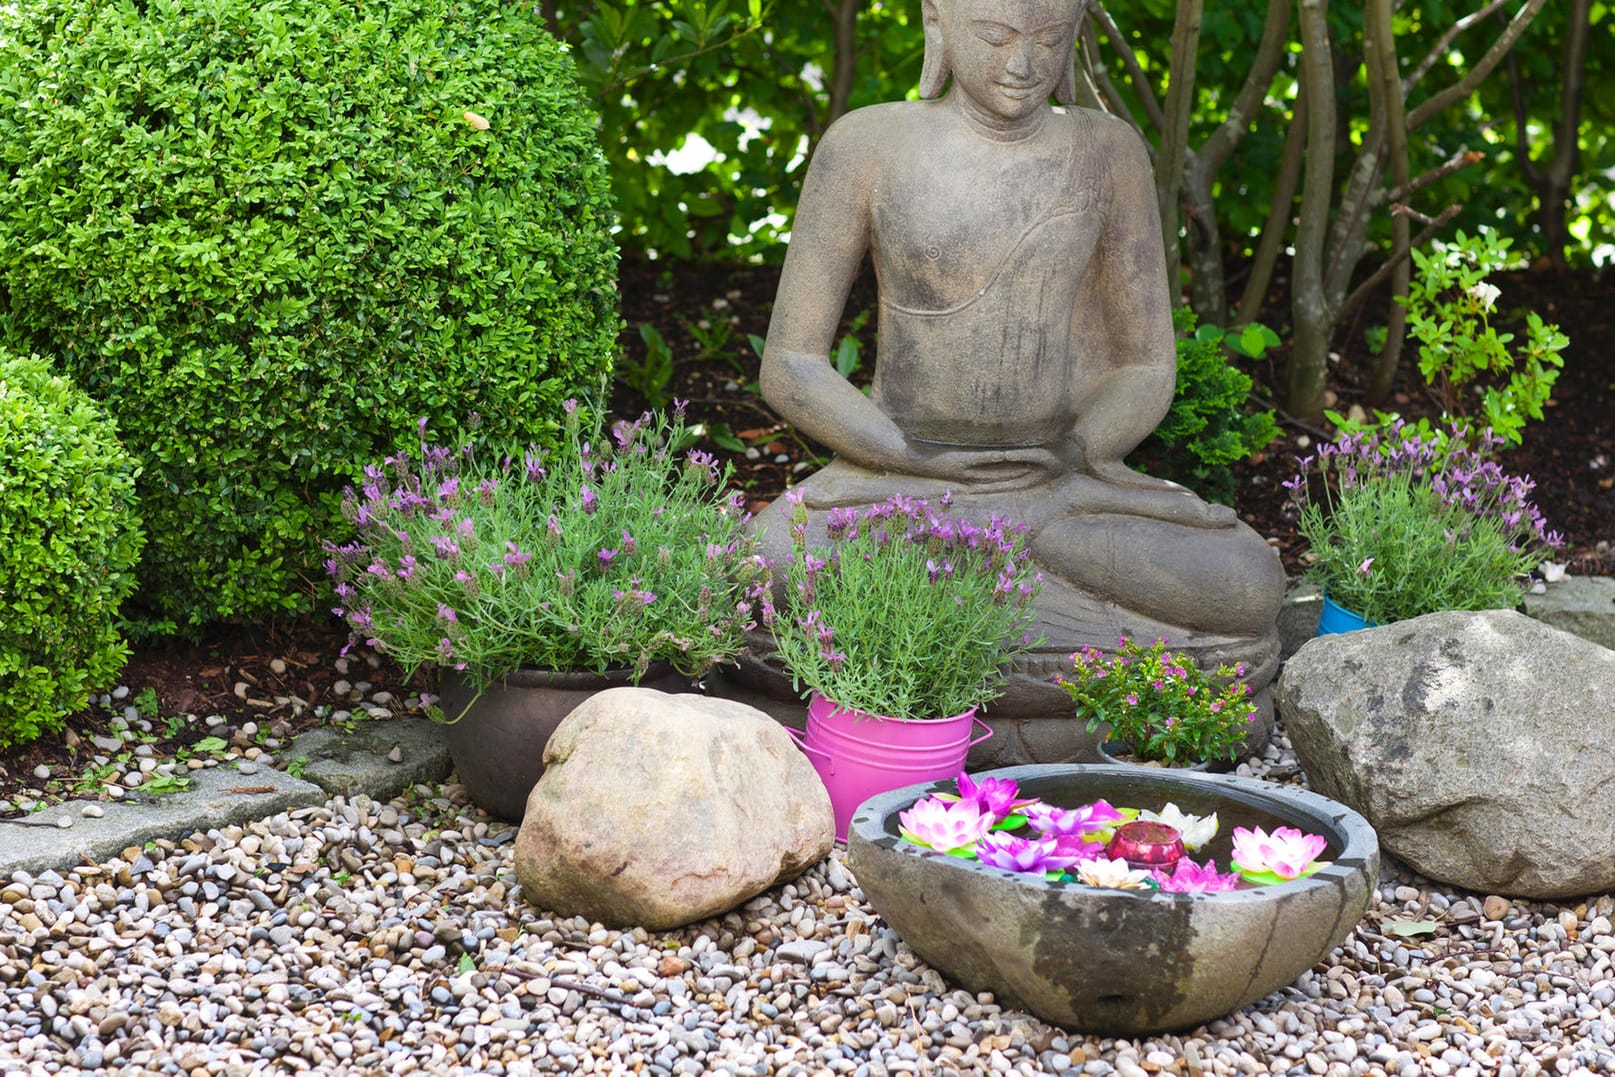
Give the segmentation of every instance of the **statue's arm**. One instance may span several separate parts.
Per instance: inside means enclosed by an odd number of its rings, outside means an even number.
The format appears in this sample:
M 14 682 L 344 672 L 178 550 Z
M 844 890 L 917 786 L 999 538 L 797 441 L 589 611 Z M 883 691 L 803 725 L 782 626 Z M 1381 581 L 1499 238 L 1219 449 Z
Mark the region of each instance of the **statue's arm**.
M 1162 422 L 1172 402 L 1176 375 L 1176 356 L 1161 230 L 1151 167 L 1142 140 L 1130 129 L 1114 121 L 1105 121 L 1100 134 L 1109 144 L 1101 152 L 1111 163 L 1107 186 L 1111 193 L 1105 228 L 1096 248 L 1090 281 L 1075 313 L 1074 337 L 1080 344 L 1071 436 L 1087 470 L 1118 481 L 1131 474 L 1120 462 Z M 1083 377 L 1085 371 L 1099 372 L 1096 377 Z
M 855 112 L 831 127 L 819 145 L 805 179 L 767 335 L 760 376 L 761 391 L 766 401 L 796 428 L 852 462 L 880 471 L 911 470 L 908 442 L 899 427 L 868 398 L 834 369 L 829 358 L 842 311 L 870 242 L 871 224 L 868 198 L 877 151 L 867 134 L 869 128 Z

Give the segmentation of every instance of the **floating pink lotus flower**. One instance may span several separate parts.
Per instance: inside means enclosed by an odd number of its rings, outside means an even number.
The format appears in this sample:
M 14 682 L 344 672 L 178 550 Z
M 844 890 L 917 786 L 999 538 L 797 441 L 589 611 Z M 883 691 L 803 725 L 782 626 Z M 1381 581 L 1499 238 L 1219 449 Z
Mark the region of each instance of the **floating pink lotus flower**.
M 1272 876 L 1274 881 L 1292 880 L 1316 870 L 1315 860 L 1327 847 L 1327 840 L 1320 835 L 1304 834 L 1296 828 L 1279 826 L 1270 835 L 1258 827 L 1251 829 L 1235 827 L 1232 839 L 1232 864 L 1244 876 Z
M 1128 820 L 1130 816 L 1101 799 L 1092 803 L 1070 810 L 1040 803 L 1025 807 L 1024 812 L 1030 825 L 1042 834 L 1049 836 L 1077 836 L 1100 837 L 1107 831 Z
M 916 802 L 908 811 L 899 813 L 899 833 L 912 843 L 944 853 L 974 846 L 991 828 L 996 819 L 982 812 L 979 804 L 973 800 L 948 801 L 933 796 Z
M 1096 841 L 1088 841 L 1081 835 L 1055 836 L 1056 850 L 1059 855 L 1080 861 L 1106 856 L 1104 843 Z
M 1082 861 L 1075 867 L 1078 881 L 1087 885 L 1102 888 L 1137 890 L 1149 889 L 1150 883 L 1150 873 L 1144 870 L 1131 869 L 1125 860 L 1100 857 Z
M 1080 857 L 1060 854 L 1058 840 L 1053 838 L 1027 839 L 1013 837 L 1001 831 L 988 834 L 977 843 L 976 850 L 979 861 L 986 865 L 1012 871 L 1042 874 L 1053 871 L 1062 872 L 1079 863 Z
M 962 771 L 957 776 L 958 798 L 947 794 L 937 794 L 938 799 L 947 800 L 975 801 L 984 815 L 991 815 L 996 822 L 1030 805 L 1038 803 L 1035 799 L 1018 799 L 1018 783 L 1011 779 L 1003 779 L 988 775 L 978 782 Z
M 1177 862 L 1174 870 L 1169 874 L 1158 870 L 1152 873 L 1152 878 L 1163 892 L 1194 893 L 1224 892 L 1236 889 L 1242 880 L 1238 873 L 1222 874 L 1217 872 L 1214 864 L 1198 865 L 1186 857 Z

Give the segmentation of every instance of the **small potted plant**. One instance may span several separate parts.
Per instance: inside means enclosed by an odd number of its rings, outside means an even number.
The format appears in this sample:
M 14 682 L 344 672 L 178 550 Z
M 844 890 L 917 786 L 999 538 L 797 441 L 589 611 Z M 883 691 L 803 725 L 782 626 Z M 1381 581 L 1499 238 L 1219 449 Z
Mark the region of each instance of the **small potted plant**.
M 867 509 L 837 508 L 826 514 L 828 546 L 810 548 L 806 538 L 807 516 L 798 494 L 788 494 L 784 508 L 791 516 L 793 550 L 786 572 L 785 602 L 772 621 L 773 641 L 798 690 L 810 699 L 803 746 L 832 796 L 838 839 L 844 840 L 853 809 L 870 795 L 913 782 L 955 774 L 965 761 L 977 708 L 1002 694 L 1007 664 L 1032 646 L 1033 601 L 1041 581 L 1022 548 L 1025 528 L 995 517 L 982 527 L 950 517 L 947 494 L 934 509 L 926 500 L 897 496 Z
M 1091 646 L 1073 654 L 1073 673 L 1056 678 L 1076 704 L 1090 731 L 1108 728 L 1107 740 L 1100 744 L 1100 754 L 1113 761 L 1126 758 L 1137 763 L 1206 769 L 1233 764 L 1240 754 L 1258 709 L 1249 696 L 1249 685 L 1237 680 L 1245 671 L 1242 664 L 1222 665 L 1209 675 L 1186 653 L 1169 653 L 1166 639 L 1158 639 L 1147 651 L 1134 641 L 1122 636 L 1116 654 L 1109 658 Z
M 391 656 L 410 672 L 423 665 L 444 669 L 443 708 L 456 769 L 475 802 L 493 814 L 517 820 L 542 769 L 543 747 L 558 721 L 592 693 L 615 684 L 639 683 L 660 668 L 666 687 L 698 677 L 741 651 L 770 585 L 767 567 L 748 536 L 738 494 L 723 495 L 727 473 L 704 451 L 679 452 L 687 440 L 681 412 L 613 424 L 585 423 L 575 402 L 568 401 L 561 447 L 486 464 L 470 452 L 423 445 L 419 460 L 401 452 L 368 469 L 360 491 L 348 491 L 344 508 L 360 534 L 353 544 L 327 544 L 339 607 L 354 639 Z
M 1531 572 L 1562 542 L 1528 497 L 1535 486 L 1527 477 L 1510 476 L 1488 454 L 1503 442 L 1488 430 L 1480 430 L 1472 447 L 1456 429 L 1449 435 L 1416 431 L 1399 420 L 1386 428 L 1352 433 L 1299 461 L 1298 474 L 1286 484 L 1298 514 L 1298 529 L 1307 543 L 1308 576 L 1322 586 L 1325 602 L 1318 633 L 1323 634 L 1397 621 L 1443 610 L 1475 610 L 1517 607 Z

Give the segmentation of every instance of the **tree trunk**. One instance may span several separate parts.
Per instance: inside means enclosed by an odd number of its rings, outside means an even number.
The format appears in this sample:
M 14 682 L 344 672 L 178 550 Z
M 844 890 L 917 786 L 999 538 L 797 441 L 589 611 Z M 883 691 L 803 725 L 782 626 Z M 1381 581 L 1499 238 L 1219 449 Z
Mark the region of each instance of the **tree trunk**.
M 1191 304 L 1200 323 L 1221 326 L 1227 325 L 1227 287 L 1223 263 L 1219 228 L 1204 159 L 1191 152 L 1185 168 L 1181 202 L 1186 221 L 1186 242 L 1191 273 Z
M 833 67 L 829 88 L 829 103 L 823 127 L 828 128 L 830 124 L 848 111 L 855 78 L 857 54 L 857 23 L 860 0 L 841 0 L 837 4 L 825 0 L 825 7 L 831 18 L 834 53 Z
M 1175 306 L 1181 302 L 1178 202 L 1189 152 L 1188 147 L 1189 121 L 1193 110 L 1196 57 L 1204 0 L 1179 0 L 1172 38 L 1172 56 L 1160 146 L 1155 163 L 1155 176 L 1166 258 L 1168 286 Z
M 1383 99 L 1381 107 L 1394 191 L 1407 191 L 1410 187 L 1410 169 L 1400 75 L 1393 33 L 1391 0 L 1372 0 L 1365 10 L 1365 44 L 1370 92 Z M 1382 404 L 1391 392 L 1400 361 L 1407 320 L 1405 303 L 1410 281 L 1409 251 L 1410 227 L 1407 213 L 1392 210 L 1393 245 L 1390 257 L 1395 260 L 1384 344 L 1376 361 L 1366 399 L 1371 406 Z
M 1323 257 L 1332 200 L 1336 126 L 1333 62 L 1327 22 L 1327 0 L 1300 0 L 1300 25 L 1303 44 L 1302 67 L 1307 106 L 1307 144 L 1301 209 L 1293 259 L 1292 304 L 1294 335 L 1289 363 L 1286 409 L 1293 415 L 1314 420 L 1322 417 L 1329 343 L 1334 320 L 1325 296 Z

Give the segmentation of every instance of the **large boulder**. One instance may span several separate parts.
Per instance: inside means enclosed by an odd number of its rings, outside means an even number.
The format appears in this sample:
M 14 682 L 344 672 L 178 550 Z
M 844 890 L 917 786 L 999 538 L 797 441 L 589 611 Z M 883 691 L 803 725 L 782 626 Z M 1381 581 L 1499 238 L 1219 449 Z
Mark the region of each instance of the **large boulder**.
M 1278 683 L 1277 706 L 1313 788 L 1356 809 L 1370 821 L 1386 850 L 1430 877 L 1476 891 L 1549 899 L 1615 890 L 1615 674 L 1615 652 L 1511 611 L 1438 613 L 1378 628 L 1315 639 L 1289 660 Z
M 601 692 L 576 708 L 557 728 L 544 751 L 544 773 L 530 794 L 515 849 L 515 868 L 527 900 L 539 907 L 612 925 L 667 929 L 720 914 L 778 883 L 794 877 L 830 853 L 834 822 L 828 794 L 810 763 L 776 721 L 752 707 L 727 700 L 625 687 Z

